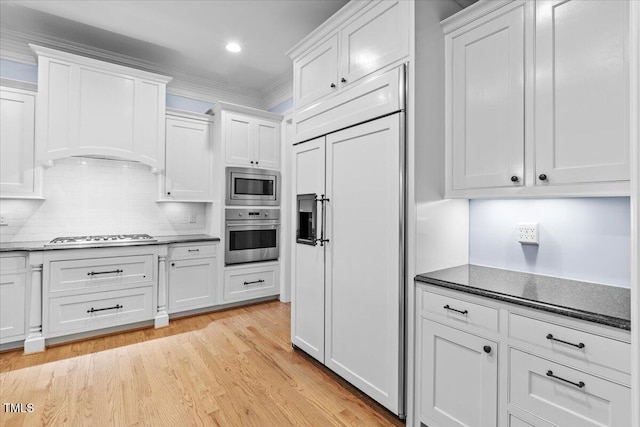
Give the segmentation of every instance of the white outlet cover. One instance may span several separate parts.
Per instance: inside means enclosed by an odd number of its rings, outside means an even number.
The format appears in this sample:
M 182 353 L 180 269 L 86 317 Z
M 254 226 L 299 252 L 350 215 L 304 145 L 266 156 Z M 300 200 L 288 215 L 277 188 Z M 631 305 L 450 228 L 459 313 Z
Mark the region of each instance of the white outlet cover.
M 538 233 L 539 227 L 538 223 L 519 223 L 517 227 L 518 241 L 523 244 L 530 244 L 539 245 L 539 235 Z

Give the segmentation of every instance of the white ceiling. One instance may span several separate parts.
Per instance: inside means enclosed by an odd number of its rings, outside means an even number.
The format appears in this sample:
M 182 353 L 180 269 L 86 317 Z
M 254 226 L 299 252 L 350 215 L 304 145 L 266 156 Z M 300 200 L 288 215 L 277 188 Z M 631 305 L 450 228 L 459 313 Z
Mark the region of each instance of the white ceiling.
M 65 40 L 132 57 L 224 85 L 259 92 L 279 81 L 291 78 L 292 63 L 284 53 L 317 27 L 345 4 L 348 0 L 238 0 L 234 1 L 212 0 L 126 0 L 39 0 L 0 0 L 1 25 L 8 30 Z M 242 52 L 236 55 L 226 51 L 225 46 L 230 40 L 242 44 Z

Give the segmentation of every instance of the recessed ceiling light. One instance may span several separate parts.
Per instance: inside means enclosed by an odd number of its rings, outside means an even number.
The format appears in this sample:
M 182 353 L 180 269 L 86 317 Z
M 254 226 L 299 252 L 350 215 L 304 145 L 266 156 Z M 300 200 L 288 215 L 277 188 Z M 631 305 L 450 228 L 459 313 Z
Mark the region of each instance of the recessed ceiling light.
M 241 48 L 239 44 L 233 42 L 226 44 L 226 48 L 228 51 L 236 53 L 241 51 Z

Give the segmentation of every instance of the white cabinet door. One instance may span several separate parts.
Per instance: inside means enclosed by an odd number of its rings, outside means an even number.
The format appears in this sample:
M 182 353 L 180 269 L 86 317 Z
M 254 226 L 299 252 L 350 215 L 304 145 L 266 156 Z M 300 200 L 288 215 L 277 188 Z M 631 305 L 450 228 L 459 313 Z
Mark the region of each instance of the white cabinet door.
M 279 169 L 280 165 L 280 124 L 261 120 L 255 120 L 255 126 L 254 159 L 255 165 L 261 168 Z
M 276 169 L 280 168 L 280 123 L 269 121 L 246 115 L 225 112 L 225 129 L 226 163 L 232 165 Z
M 25 331 L 25 312 L 26 308 L 25 301 L 25 285 L 26 273 L 18 273 L 14 274 L 4 274 L 0 275 L 0 343 L 15 341 L 24 339 Z
M 629 154 L 629 68 L 628 45 L 629 1 L 567 1 L 545 0 L 536 2 L 536 76 L 535 111 L 536 185 L 546 185 L 629 180 L 630 173 Z
M 262 265 L 255 267 L 245 267 L 233 269 L 226 269 L 224 280 L 223 297 L 225 302 L 230 302 L 248 300 L 267 296 L 278 295 L 280 287 L 279 276 L 280 267 L 276 262 L 272 264 Z
M 215 256 L 205 258 L 172 260 L 170 264 L 169 275 L 169 303 L 168 312 L 172 313 L 211 306 L 215 305 L 216 301 L 217 263 Z
M 208 122 L 176 117 L 168 117 L 166 121 L 166 160 L 164 197 L 168 199 L 202 201 L 210 199 L 211 153 L 209 126 Z
M 450 44 L 452 74 L 448 82 L 451 96 L 450 122 L 452 175 L 452 188 L 456 190 L 480 188 L 522 186 L 524 178 L 524 11 L 522 6 L 505 14 L 501 14 L 479 25 L 472 24 L 451 39 Z
M 402 281 L 400 271 L 401 234 L 399 230 L 400 218 L 400 113 L 327 135 L 326 148 L 326 223 L 325 238 L 329 239 L 326 249 L 325 361 L 326 365 L 394 413 L 399 412 L 400 356 L 401 315 L 400 308 Z
M 230 164 L 246 166 L 250 166 L 253 164 L 252 129 L 253 122 L 251 118 L 241 115 L 230 113 L 225 113 L 225 127 L 226 163 Z
M 334 34 L 328 39 L 294 62 L 294 103 L 296 110 L 335 91 L 338 86 L 338 35 Z
M 291 335 L 292 343 L 300 348 L 321 362 L 324 362 L 324 337 L 325 333 L 324 314 L 325 298 L 324 247 L 316 243 L 312 245 L 298 242 L 294 239 L 292 254 L 292 312 Z M 294 217 L 292 235 L 297 237 L 300 222 L 311 223 L 315 230 L 316 237 L 320 238 L 321 222 L 321 215 L 320 203 L 316 204 L 315 219 L 312 213 L 306 218 L 298 218 L 297 195 L 313 194 L 320 198 L 325 188 L 325 138 L 321 137 L 295 146 L 292 167 L 292 198 Z
M 353 20 L 340 30 L 341 49 L 340 72 L 340 86 L 343 87 L 352 83 L 369 74 L 409 55 L 410 30 L 410 2 L 400 0 L 398 1 L 381 1 Z
M 497 426 L 498 376 L 498 349 L 496 343 L 426 319 L 421 318 L 418 330 L 418 344 L 416 349 L 419 353 L 418 363 L 418 402 L 421 423 L 445 427 L 454 426 Z
M 35 106 L 35 94 L 28 94 L 23 91 L 6 88 L 1 88 L 0 96 L 0 197 L 13 197 L 37 195 L 38 179 L 34 162 L 34 151 L 35 147 L 34 130 Z

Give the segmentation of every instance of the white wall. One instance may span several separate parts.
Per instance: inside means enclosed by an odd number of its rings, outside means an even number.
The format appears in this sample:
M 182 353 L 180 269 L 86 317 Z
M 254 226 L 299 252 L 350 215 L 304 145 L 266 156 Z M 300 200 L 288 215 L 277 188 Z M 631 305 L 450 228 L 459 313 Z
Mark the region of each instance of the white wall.
M 445 138 L 444 37 L 440 22 L 460 9 L 453 1 L 416 1 L 416 8 L 415 83 L 415 151 L 414 155 L 416 223 L 415 238 L 415 274 L 449 267 L 466 263 L 468 254 L 468 202 L 464 200 L 443 200 L 444 192 L 444 142 Z
M 470 202 L 470 263 L 494 267 L 626 287 L 630 287 L 630 203 L 628 197 L 601 198 L 544 199 L 526 200 L 474 200 Z M 516 227 L 519 222 L 539 222 L 539 246 L 519 244 Z
M 54 166 L 44 171 L 44 188 L 46 200 L 20 200 L 0 199 L 0 212 L 10 225 L 0 227 L 0 238 L 2 242 L 21 241 L 48 241 L 55 237 L 75 235 L 145 233 L 152 235 L 196 234 L 205 232 L 205 203 L 156 203 L 158 192 L 158 177 L 150 172 L 149 167 L 136 162 L 78 158 L 67 158 L 55 162 Z M 189 224 L 189 213 L 196 213 L 197 223 Z

